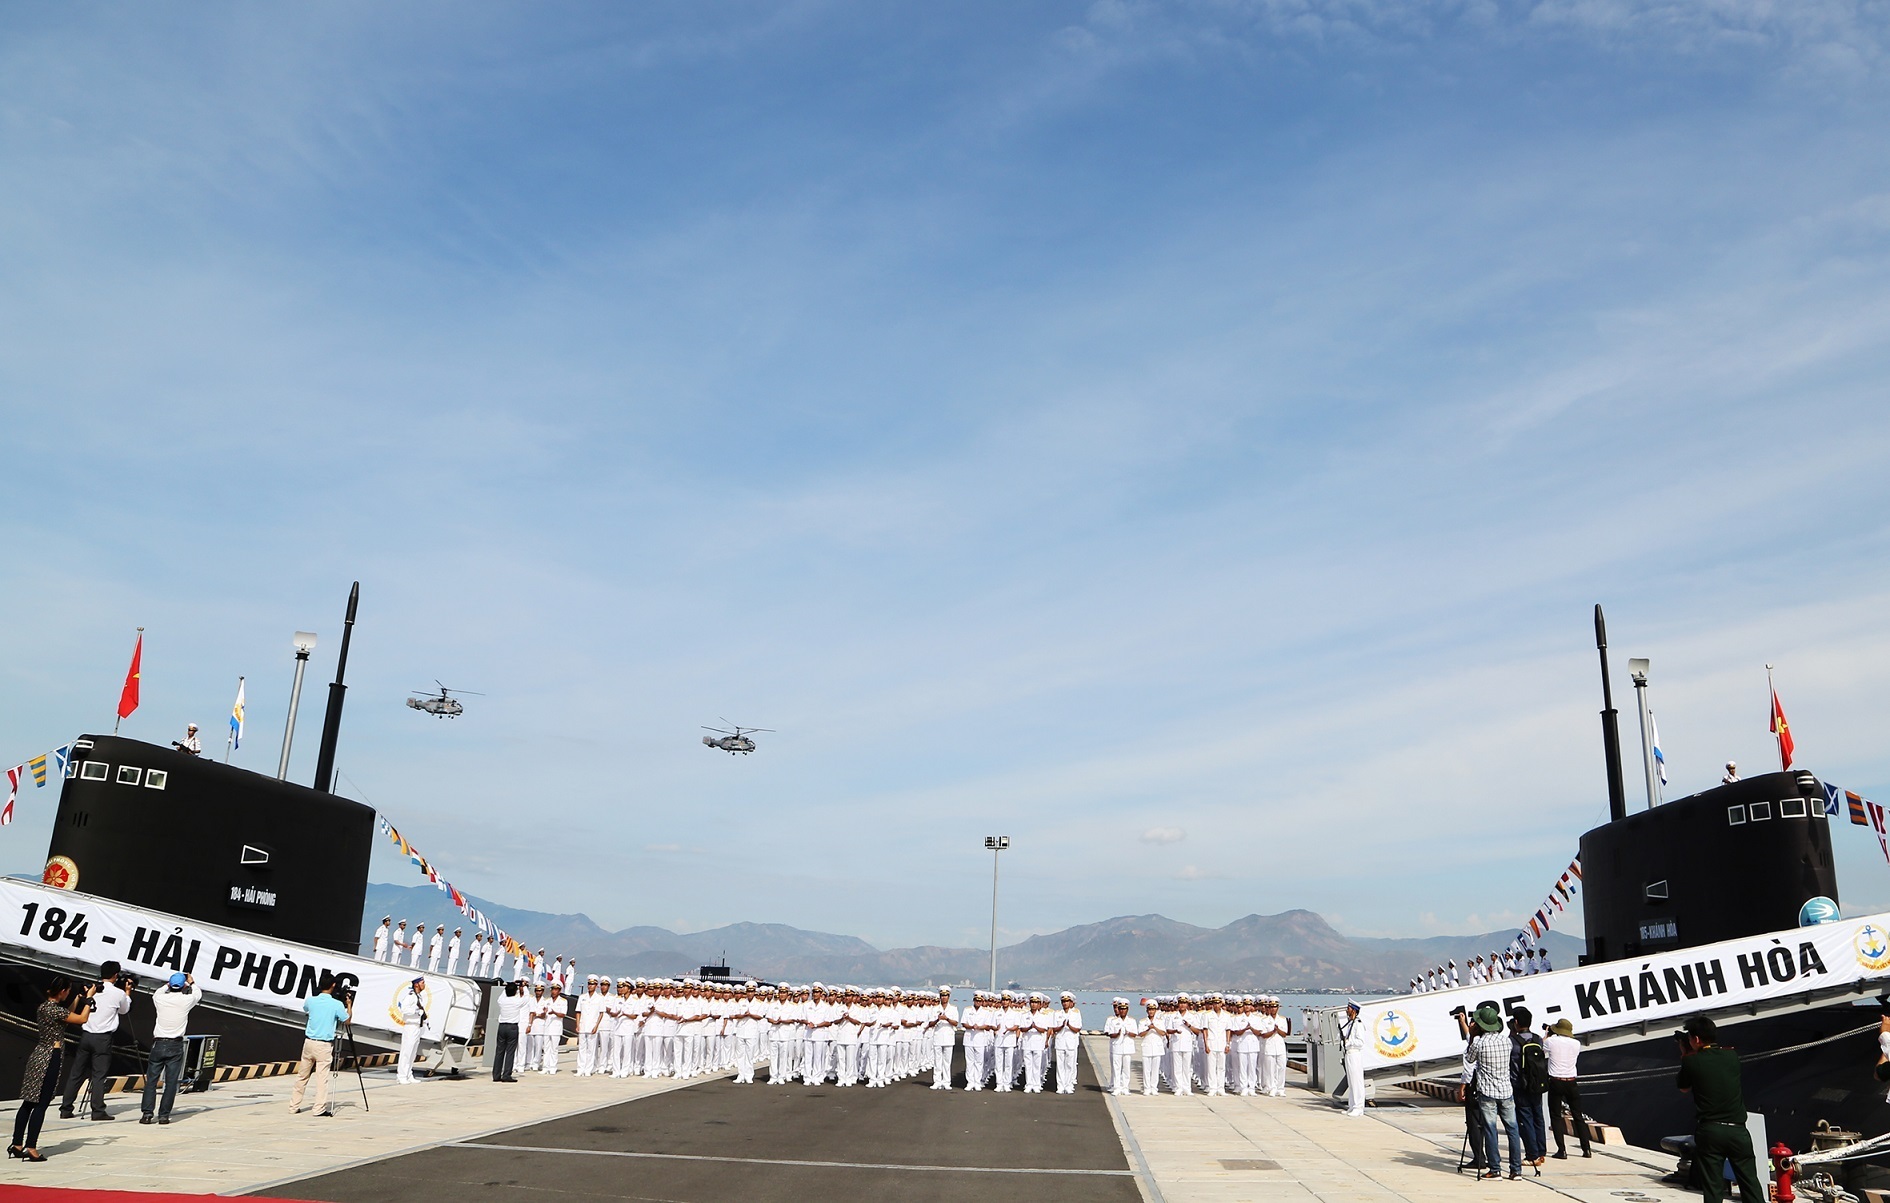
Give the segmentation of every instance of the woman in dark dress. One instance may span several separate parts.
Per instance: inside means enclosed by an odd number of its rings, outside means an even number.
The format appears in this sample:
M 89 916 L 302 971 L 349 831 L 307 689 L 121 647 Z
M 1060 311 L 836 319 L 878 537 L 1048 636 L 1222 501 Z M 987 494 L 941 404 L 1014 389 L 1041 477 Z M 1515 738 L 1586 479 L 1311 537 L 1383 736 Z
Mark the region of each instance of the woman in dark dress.
M 71 1009 L 66 1005 L 73 992 L 71 981 L 63 976 L 55 976 L 47 987 L 45 1000 L 36 1013 L 38 1040 L 27 1060 L 14 1127 L 13 1142 L 7 1149 L 8 1157 L 37 1161 L 46 1160 L 35 1147 L 46 1111 L 57 1090 L 61 1054 L 66 1026 L 83 1024 L 91 1009 L 92 1001 L 89 993 L 82 995 Z

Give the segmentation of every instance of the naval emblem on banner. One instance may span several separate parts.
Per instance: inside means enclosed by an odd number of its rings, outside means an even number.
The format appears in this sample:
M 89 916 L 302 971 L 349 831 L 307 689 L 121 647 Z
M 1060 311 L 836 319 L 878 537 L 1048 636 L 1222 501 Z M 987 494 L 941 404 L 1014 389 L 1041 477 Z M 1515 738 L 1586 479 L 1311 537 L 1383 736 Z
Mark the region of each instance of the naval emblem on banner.
M 1858 929 L 1853 941 L 1855 953 L 1859 964 L 1866 969 L 1875 972 L 1890 968 L 1890 936 L 1882 929 L 1867 922 Z
M 1407 1015 L 1395 1009 L 1388 1009 L 1375 1020 L 1373 1029 L 1377 1050 L 1384 1057 L 1396 1059 L 1406 1057 L 1417 1049 L 1416 1029 Z

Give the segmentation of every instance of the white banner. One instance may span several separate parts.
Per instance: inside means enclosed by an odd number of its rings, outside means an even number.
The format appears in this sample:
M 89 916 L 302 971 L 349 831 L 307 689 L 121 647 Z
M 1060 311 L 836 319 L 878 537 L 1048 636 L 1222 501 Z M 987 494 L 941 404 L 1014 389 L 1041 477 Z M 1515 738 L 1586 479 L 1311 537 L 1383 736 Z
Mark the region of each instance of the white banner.
M 1460 1056 L 1466 1044 L 1465 1026 L 1478 1003 L 1495 1002 L 1507 1016 L 1520 1006 L 1530 1010 L 1534 1028 L 1567 1017 L 1578 1036 L 1593 1030 L 1642 1023 L 1678 1023 L 1699 1012 L 1890 977 L 1890 914 L 1880 914 L 1686 949 L 1362 1004 L 1360 1021 L 1366 1025 L 1365 1070 Z
M 206 993 L 300 1014 L 303 1000 L 314 994 L 324 973 L 346 981 L 357 989 L 352 1018 L 356 1026 L 397 1034 L 400 1025 L 389 1012 L 396 994 L 416 977 L 424 977 L 427 1018 L 421 1030 L 424 1038 L 471 1037 L 479 999 L 479 988 L 468 980 L 434 974 L 161 914 L 94 896 L 20 880 L 0 879 L 0 942 L 67 959 L 99 964 L 114 959 L 148 986 L 158 986 L 174 972 L 189 972 Z

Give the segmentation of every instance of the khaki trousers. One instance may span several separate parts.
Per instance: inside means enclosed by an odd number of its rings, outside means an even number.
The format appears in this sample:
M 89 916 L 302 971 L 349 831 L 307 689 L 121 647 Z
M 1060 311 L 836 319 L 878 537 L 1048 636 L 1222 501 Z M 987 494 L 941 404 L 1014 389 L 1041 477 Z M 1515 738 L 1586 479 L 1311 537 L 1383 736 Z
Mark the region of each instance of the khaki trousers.
M 298 1065 L 298 1075 L 290 1100 L 291 1110 L 300 1107 L 311 1073 L 315 1079 L 314 1107 L 318 1112 L 328 1109 L 328 1090 L 333 1057 L 333 1042 L 305 1039 Z

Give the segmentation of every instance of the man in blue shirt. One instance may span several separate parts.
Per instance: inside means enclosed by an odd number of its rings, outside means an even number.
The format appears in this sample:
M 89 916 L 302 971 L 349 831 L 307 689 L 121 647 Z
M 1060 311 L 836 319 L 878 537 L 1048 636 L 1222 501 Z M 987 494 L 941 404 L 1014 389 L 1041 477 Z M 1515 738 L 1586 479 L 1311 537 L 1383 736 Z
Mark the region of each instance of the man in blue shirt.
M 298 1067 L 298 1077 L 290 1101 L 291 1114 L 299 1113 L 304 1092 L 312 1073 L 315 1078 L 315 1114 L 330 1118 L 334 1115 L 327 1099 L 337 1025 L 351 1019 L 351 1007 L 334 995 L 340 984 L 335 978 L 325 978 L 318 993 L 305 1000 L 303 1007 L 308 1016 L 305 1031 L 305 1039 Z

